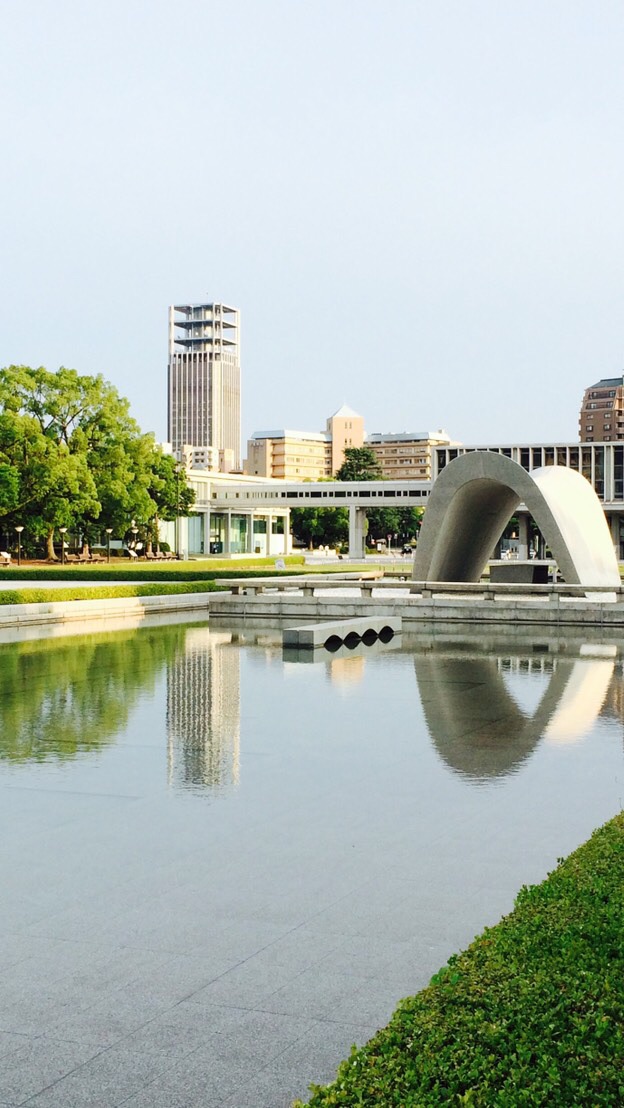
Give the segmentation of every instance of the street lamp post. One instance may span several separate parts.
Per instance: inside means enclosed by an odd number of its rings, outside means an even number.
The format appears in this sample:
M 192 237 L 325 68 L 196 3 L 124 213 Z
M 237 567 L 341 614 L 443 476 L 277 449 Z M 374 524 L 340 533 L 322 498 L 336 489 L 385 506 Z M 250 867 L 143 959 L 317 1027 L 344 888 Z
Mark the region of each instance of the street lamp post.
M 110 547 L 112 528 L 106 528 L 107 540 L 107 562 L 110 563 Z
M 18 537 L 18 568 L 21 564 L 21 534 L 25 528 L 22 526 L 16 526 L 15 529 L 17 533 Z
M 175 532 L 175 552 L 178 559 L 180 555 L 179 542 L 179 525 L 180 503 L 179 480 L 180 475 L 179 462 L 176 461 L 176 509 Z
M 65 535 L 67 531 L 67 527 L 60 527 L 59 531 L 61 535 L 61 558 L 62 564 L 64 567 L 65 557 Z
M 133 518 L 132 523 L 131 530 L 133 534 L 133 548 L 136 554 L 136 538 L 138 531 L 136 524 L 136 522 Z

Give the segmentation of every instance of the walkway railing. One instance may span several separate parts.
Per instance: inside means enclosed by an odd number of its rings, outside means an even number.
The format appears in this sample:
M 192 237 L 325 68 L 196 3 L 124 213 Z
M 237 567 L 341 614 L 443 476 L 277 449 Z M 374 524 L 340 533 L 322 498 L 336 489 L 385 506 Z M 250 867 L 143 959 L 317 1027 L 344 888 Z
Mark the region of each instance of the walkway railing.
M 527 600 L 538 599 L 554 604 L 567 599 L 582 599 L 602 603 L 624 600 L 624 586 L 574 585 L 563 583 L 540 584 L 524 583 L 495 583 L 437 582 L 415 581 L 408 577 L 403 580 L 395 578 L 381 578 L 371 571 L 361 574 L 344 574 L 302 576 L 220 579 L 219 584 L 236 595 L 253 595 L 274 592 L 297 592 L 309 597 L 320 590 L 324 591 L 351 588 L 358 589 L 362 597 L 371 598 L 373 591 L 402 590 L 411 598 L 427 600 L 444 599 L 474 599 L 493 602 L 519 598 Z

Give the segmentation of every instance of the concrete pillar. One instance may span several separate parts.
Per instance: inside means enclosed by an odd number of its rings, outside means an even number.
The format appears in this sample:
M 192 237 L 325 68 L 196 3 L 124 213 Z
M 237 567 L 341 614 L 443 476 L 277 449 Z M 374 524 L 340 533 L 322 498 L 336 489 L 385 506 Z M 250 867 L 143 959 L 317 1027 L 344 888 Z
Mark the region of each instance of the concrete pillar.
M 287 509 L 283 515 L 284 541 L 283 545 L 285 554 L 290 554 L 292 551 L 292 537 L 290 527 L 290 509 Z
M 365 554 L 364 546 L 366 513 L 365 510 L 354 505 L 349 505 L 349 559 L 361 560 Z
M 228 510 L 225 515 L 224 552 L 227 554 L 231 554 L 231 511 Z
M 266 527 L 266 556 L 271 556 L 271 540 L 272 536 L 273 516 L 270 511 L 267 516 Z
M 613 513 L 608 517 L 609 521 L 611 535 L 617 560 L 620 561 L 620 517 L 618 513 Z
M 528 525 L 529 517 L 527 513 L 518 513 L 519 528 L 518 535 L 518 556 L 520 560 L 527 560 L 529 556 L 529 529 Z
M 181 555 L 182 560 L 187 560 L 189 555 L 188 519 L 187 517 L 181 517 L 179 521 L 180 533 L 180 547 L 179 552 Z

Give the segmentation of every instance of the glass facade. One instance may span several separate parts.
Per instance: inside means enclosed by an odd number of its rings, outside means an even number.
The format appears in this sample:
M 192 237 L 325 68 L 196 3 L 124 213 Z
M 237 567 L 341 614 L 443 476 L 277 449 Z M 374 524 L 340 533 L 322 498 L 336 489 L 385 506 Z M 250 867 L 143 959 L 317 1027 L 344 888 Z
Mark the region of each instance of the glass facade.
M 434 480 L 457 454 L 464 454 L 480 450 L 495 452 L 511 458 L 529 472 L 540 467 L 553 465 L 566 466 L 579 472 L 592 484 L 598 497 L 606 504 L 621 502 L 624 507 L 624 446 L 610 442 L 576 445 L 558 444 L 533 446 L 529 445 L 464 447 L 457 450 L 438 446 L 435 452 L 435 467 Z

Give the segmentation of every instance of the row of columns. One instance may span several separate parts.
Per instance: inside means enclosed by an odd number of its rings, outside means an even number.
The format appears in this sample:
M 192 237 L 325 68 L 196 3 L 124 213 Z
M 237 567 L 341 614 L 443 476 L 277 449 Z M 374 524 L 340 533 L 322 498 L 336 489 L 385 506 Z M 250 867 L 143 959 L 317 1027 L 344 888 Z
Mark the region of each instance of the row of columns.
M 231 553 L 232 531 L 232 516 L 244 516 L 247 521 L 247 528 L 245 534 L 245 548 L 241 553 L 254 553 L 254 523 L 257 518 L 261 518 L 266 521 L 266 539 L 264 553 L 268 556 L 272 555 L 273 522 L 277 518 L 284 518 L 284 535 L 288 537 L 289 525 L 289 513 L 285 516 L 269 511 L 262 512 L 261 517 L 255 513 L 246 513 L 238 512 L 234 509 L 228 509 L 215 513 L 224 517 L 223 553 Z M 210 544 L 210 511 L 207 511 L 204 516 L 205 523 L 204 528 L 204 543 Z

